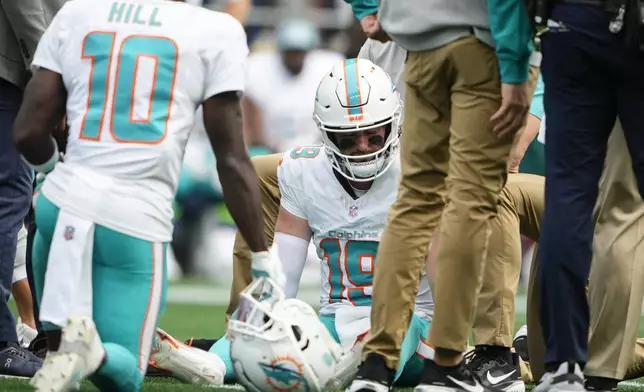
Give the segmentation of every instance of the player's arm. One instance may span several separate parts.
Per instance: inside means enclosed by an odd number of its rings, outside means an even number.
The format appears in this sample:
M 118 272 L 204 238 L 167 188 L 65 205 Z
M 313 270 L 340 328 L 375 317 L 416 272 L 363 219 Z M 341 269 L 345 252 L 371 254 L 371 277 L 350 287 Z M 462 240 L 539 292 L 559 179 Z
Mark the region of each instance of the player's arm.
M 305 206 L 307 202 L 304 198 L 304 193 L 299 184 L 302 173 L 295 167 L 286 167 L 290 162 L 281 163 L 278 169 L 278 181 L 281 198 L 279 212 L 275 226 L 274 245 L 277 249 L 279 257 L 282 263 L 282 269 L 286 277 L 285 293 L 287 297 L 295 297 L 299 288 L 299 283 L 308 253 L 308 248 L 312 234 L 305 210 Z M 290 159 L 287 152 L 285 159 Z
M 282 263 L 282 269 L 286 277 L 286 283 L 284 290 L 288 299 L 296 296 L 299 289 L 299 284 L 308 253 L 308 248 L 312 234 L 307 220 L 299 217 L 291 213 L 282 205 L 280 208 L 275 229 L 274 243 L 277 248 L 279 257 Z
M 257 156 L 250 158 L 259 179 L 260 195 L 262 208 L 264 227 L 264 231 L 270 247 L 273 241 L 274 231 L 279 209 L 280 201 L 280 194 L 278 186 L 277 173 L 277 168 L 282 154 L 273 154 L 269 155 Z M 233 253 L 233 281 L 231 287 L 229 304 L 226 313 L 227 320 L 237 308 L 239 301 L 239 295 L 243 289 L 247 287 L 252 281 L 251 266 L 251 252 L 239 231 L 237 231 L 234 244 Z
M 27 84 L 20 109 L 15 120 L 13 132 L 13 140 L 16 148 L 35 171 L 47 173 L 52 170 L 59 159 L 58 145 L 52 136 L 52 132 L 57 125 L 61 123 L 65 113 L 65 106 L 67 94 L 60 74 L 48 69 L 40 68 L 34 75 Z
M 530 144 L 534 141 L 538 134 L 544 112 L 543 107 L 543 100 L 544 86 L 541 75 L 539 73 L 535 91 L 532 98 L 531 105 L 526 124 L 523 130 L 519 135 L 512 149 L 509 164 L 509 172 L 514 173 L 518 173 L 520 164 Z M 531 67 L 531 73 L 539 71 L 537 67 Z
M 240 232 L 253 252 L 265 252 L 268 248 L 263 229 L 258 180 L 243 140 L 242 125 L 241 93 L 245 87 L 248 50 L 245 32 L 239 22 L 230 16 L 219 20 L 217 35 L 222 31 L 227 31 L 227 40 L 215 40 L 204 42 L 205 47 L 203 52 L 205 83 L 204 89 L 203 116 L 205 129 L 216 157 L 218 174 L 222 187 L 225 202 Z
M 242 118 L 240 100 L 240 93 L 236 91 L 227 91 L 211 97 L 203 103 L 204 122 L 207 133 L 217 160 L 217 169 L 223 192 L 225 202 L 240 232 L 253 252 L 267 251 L 268 247 L 262 224 L 262 218 L 258 180 L 243 140 L 242 131 Z

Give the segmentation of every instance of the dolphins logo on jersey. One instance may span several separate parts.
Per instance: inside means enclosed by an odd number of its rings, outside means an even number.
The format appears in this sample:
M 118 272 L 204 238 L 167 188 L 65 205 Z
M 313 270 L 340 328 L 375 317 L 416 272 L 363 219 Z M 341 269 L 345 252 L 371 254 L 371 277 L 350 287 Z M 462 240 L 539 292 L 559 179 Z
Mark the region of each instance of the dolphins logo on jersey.
M 303 365 L 299 363 L 291 357 L 286 356 L 274 358 L 270 363 L 258 363 L 266 376 L 266 381 L 276 392 L 307 391 L 311 390 L 303 374 Z

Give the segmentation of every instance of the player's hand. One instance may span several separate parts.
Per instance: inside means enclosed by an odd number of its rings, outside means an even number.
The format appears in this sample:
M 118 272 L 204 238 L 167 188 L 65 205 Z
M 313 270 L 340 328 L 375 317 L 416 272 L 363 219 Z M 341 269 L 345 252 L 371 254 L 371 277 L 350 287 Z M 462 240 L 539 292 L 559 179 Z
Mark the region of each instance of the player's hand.
M 524 124 L 529 107 L 530 101 L 528 95 L 527 82 L 519 84 L 513 84 L 503 83 L 501 87 L 502 102 L 500 109 L 490 118 L 493 128 L 493 132 L 500 138 L 508 136 L 512 136 L 518 132 Z
M 252 277 L 255 279 L 263 277 L 268 277 L 274 280 L 278 285 L 280 289 L 285 290 L 286 278 L 282 269 L 282 265 L 279 259 L 276 245 L 274 244 L 269 251 L 257 252 L 252 253 L 251 266 Z
M 377 18 L 377 14 L 371 14 L 364 17 L 360 20 L 360 24 L 363 31 L 369 38 L 376 40 L 380 42 L 384 43 L 391 40 L 387 34 L 382 28 Z
M 518 173 L 520 164 L 523 159 L 525 151 L 526 150 L 520 151 L 519 150 L 521 149 L 517 149 L 515 144 L 510 154 L 510 158 L 508 164 L 508 172 L 511 173 Z

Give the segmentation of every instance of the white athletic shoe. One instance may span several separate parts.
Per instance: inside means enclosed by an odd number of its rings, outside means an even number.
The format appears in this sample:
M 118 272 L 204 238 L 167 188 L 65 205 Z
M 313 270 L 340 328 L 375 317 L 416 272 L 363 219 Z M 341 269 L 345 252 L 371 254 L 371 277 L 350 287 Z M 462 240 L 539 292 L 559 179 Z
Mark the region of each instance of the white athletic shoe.
M 177 340 L 159 328 L 157 328 L 149 363 L 158 369 L 168 372 L 174 377 L 189 384 L 200 385 L 218 386 L 223 384 L 226 370 L 224 362 L 216 355 L 200 349 L 188 346 Z
M 36 391 L 47 392 L 64 392 L 78 390 L 79 382 L 94 373 L 100 366 L 105 356 L 105 352 L 94 323 L 89 317 L 75 317 L 69 319 L 62 331 L 62 336 L 59 350 L 54 353 L 48 353 L 41 369 L 35 374 L 30 383 Z
M 557 371 L 553 373 L 545 373 L 541 379 L 539 384 L 533 390 L 533 392 L 586 392 L 584 384 L 584 376 L 579 365 L 577 363 L 569 362 L 564 362 L 559 367 Z
M 27 348 L 31 342 L 38 334 L 37 330 L 33 329 L 26 324 L 21 322 L 20 318 L 18 318 L 16 326 L 16 330 L 19 342 L 19 343 L 23 348 Z

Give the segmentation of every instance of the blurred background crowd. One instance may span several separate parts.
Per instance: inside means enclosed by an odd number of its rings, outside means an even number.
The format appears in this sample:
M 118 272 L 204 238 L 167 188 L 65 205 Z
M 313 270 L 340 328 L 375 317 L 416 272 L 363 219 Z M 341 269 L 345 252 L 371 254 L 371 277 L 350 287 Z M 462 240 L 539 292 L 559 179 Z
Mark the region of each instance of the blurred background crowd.
M 248 64 L 248 83 L 243 103 L 245 139 L 251 156 L 285 151 L 294 147 L 319 142 L 319 132 L 312 118 L 313 103 L 318 83 L 325 72 L 342 59 L 356 57 L 366 38 L 350 7 L 342 0 L 187 0 L 191 4 L 230 13 L 244 24 L 251 53 Z M 175 234 L 168 270 L 170 278 L 197 276 L 228 282 L 232 274 L 232 251 L 235 227 L 223 201 L 215 167 L 215 158 L 203 129 L 195 129 L 186 151 L 182 173 L 175 203 Z M 319 283 L 318 261 L 311 246 L 309 260 L 302 285 Z

